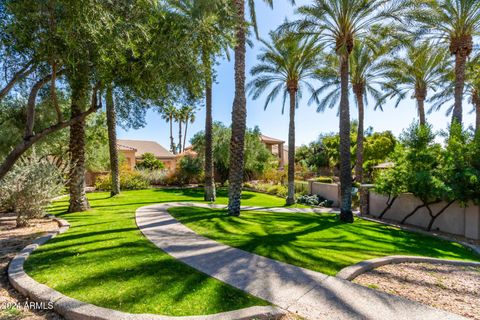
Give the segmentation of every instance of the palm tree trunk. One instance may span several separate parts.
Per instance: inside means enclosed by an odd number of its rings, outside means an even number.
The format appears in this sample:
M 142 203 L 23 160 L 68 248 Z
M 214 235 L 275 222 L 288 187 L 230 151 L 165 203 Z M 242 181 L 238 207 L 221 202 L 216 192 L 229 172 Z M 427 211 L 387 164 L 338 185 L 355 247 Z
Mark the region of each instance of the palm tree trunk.
M 213 129 L 212 124 L 213 120 L 212 115 L 212 78 L 211 74 L 206 74 L 206 87 L 205 92 L 206 108 L 205 131 L 205 185 L 204 200 L 207 201 L 214 202 L 216 199 L 216 194 L 214 176 L 213 149 L 213 138 L 212 131 Z M 204 65 L 208 62 L 208 57 L 204 56 Z M 207 65 L 206 69 L 210 69 L 210 65 L 208 63 Z
M 455 102 L 452 117 L 452 122 L 456 121 L 462 125 L 462 116 L 463 110 L 462 106 L 463 100 L 463 94 L 465 82 L 465 74 L 467 55 L 463 50 L 459 50 L 455 56 L 455 89 L 454 94 Z
M 230 144 L 229 177 L 229 196 L 228 209 L 229 215 L 236 216 L 240 215 L 241 198 L 244 170 L 244 146 L 246 123 L 246 112 L 245 79 L 245 65 L 246 43 L 245 18 L 244 19 L 245 9 L 245 5 L 244 0 L 234 0 L 236 13 L 239 20 L 236 27 L 236 44 L 234 49 L 235 63 L 234 61 L 235 79 L 235 94 L 232 111 L 232 132 Z
M 295 202 L 295 118 L 296 96 L 296 88 L 289 88 L 290 102 L 289 126 L 288 149 L 288 195 L 286 201 L 286 205 L 293 205 Z M 284 151 L 279 149 L 279 153 Z
M 426 120 L 424 103 L 424 99 L 418 98 L 417 99 L 417 105 L 419 118 L 419 122 L 421 126 L 425 126 L 426 124 Z
M 181 153 L 182 151 L 182 120 L 179 120 L 179 140 L 178 149 L 178 153 Z
M 76 122 L 70 126 L 70 137 L 69 148 L 71 160 L 71 167 L 69 179 L 69 184 L 70 200 L 68 212 L 76 212 L 85 211 L 90 208 L 85 192 L 85 146 L 86 142 L 85 133 L 85 120 L 83 119 L 80 121 Z M 71 116 L 72 118 L 82 113 L 87 102 L 87 93 L 88 79 L 80 75 L 78 79 L 73 79 L 70 84 L 71 90 Z
M 117 143 L 116 128 L 116 112 L 114 103 L 113 98 L 113 90 L 111 85 L 108 85 L 106 91 L 106 108 L 107 122 L 109 143 L 110 165 L 112 186 L 111 187 L 111 196 L 114 196 L 120 194 L 119 164 L 118 155 Z
M 186 140 L 187 136 L 188 124 L 189 120 L 187 116 L 185 123 L 185 129 L 184 134 L 183 147 L 182 152 L 184 152 L 186 147 Z
M 173 117 L 171 114 L 169 118 L 170 128 L 170 148 L 172 153 L 175 154 L 176 154 L 174 139 L 173 134 Z
M 475 135 L 478 136 L 479 136 L 480 132 L 480 100 L 475 104 L 476 120 Z
M 350 144 L 351 146 L 350 127 L 350 117 L 348 96 L 349 78 L 349 59 L 348 54 L 342 54 L 340 57 L 341 92 L 340 109 L 340 181 L 341 207 L 340 220 L 347 222 L 353 222 L 353 215 L 351 210 L 352 196 L 352 182 L 351 161 Z
M 364 109 L 363 92 L 363 88 L 361 88 L 362 91 L 356 92 L 356 97 L 358 109 L 358 124 L 357 139 L 356 143 L 357 147 L 356 152 L 356 162 L 355 171 L 356 181 L 363 184 L 363 170 L 364 138 Z

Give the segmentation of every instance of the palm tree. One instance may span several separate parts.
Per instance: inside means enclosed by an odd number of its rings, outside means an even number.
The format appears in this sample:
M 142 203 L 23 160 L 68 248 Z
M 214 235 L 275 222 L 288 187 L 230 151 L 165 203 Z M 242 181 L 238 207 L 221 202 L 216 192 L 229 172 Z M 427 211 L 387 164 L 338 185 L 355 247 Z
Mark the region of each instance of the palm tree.
M 178 122 L 179 126 L 179 141 L 177 147 L 177 152 L 180 153 L 182 152 L 182 133 L 183 133 L 182 129 L 182 125 L 186 117 L 185 112 L 186 110 L 184 105 L 183 107 L 179 109 L 177 113 L 175 115 L 175 120 Z
M 475 133 L 476 135 L 480 133 L 480 53 L 477 53 L 471 60 L 467 62 L 466 69 L 466 76 L 464 92 L 464 96 L 466 96 L 473 107 L 471 112 L 475 112 L 476 117 L 475 126 Z M 450 104 L 454 95 L 455 89 L 454 81 L 455 75 L 454 67 L 453 66 L 445 73 L 443 82 L 444 86 L 442 89 L 431 97 L 430 101 L 434 102 L 428 112 L 438 111 L 440 109 L 446 104 Z M 448 106 L 446 114 L 451 114 L 454 108 L 454 104 Z
M 186 140 L 187 136 L 188 124 L 189 122 L 192 123 L 195 121 L 195 113 L 196 111 L 195 107 L 189 106 L 185 106 L 184 115 L 185 129 L 184 133 L 183 148 L 182 152 L 184 152 L 186 147 Z
M 358 110 L 358 120 L 356 148 L 356 154 L 355 175 L 356 181 L 363 183 L 363 163 L 364 121 L 364 109 L 368 102 L 368 97 L 372 96 L 375 100 L 379 101 L 381 94 L 377 89 L 382 77 L 382 72 L 379 66 L 379 60 L 386 51 L 388 46 L 383 46 L 375 48 L 360 41 L 356 41 L 350 57 L 350 81 L 351 89 L 355 99 Z M 324 65 L 315 71 L 315 78 L 323 84 L 315 91 L 315 93 L 311 98 L 317 98 L 321 93 L 326 93 L 322 100 L 317 101 L 318 106 L 317 111 L 322 113 L 327 107 L 332 108 L 337 104 L 340 94 L 340 83 L 338 75 L 338 60 L 333 54 L 328 54 L 323 57 Z
M 176 154 L 176 148 L 173 135 L 173 121 L 177 119 L 178 110 L 177 109 L 173 104 L 168 104 L 166 107 L 161 110 L 162 114 L 162 119 L 166 120 L 169 124 L 170 128 L 170 151 L 174 154 Z
M 247 23 L 245 17 L 245 0 L 232 0 L 236 18 L 235 25 L 234 69 L 235 92 L 232 110 L 232 132 L 230 144 L 229 175 L 229 194 L 228 209 L 229 215 L 236 216 L 240 216 L 241 194 L 243 182 L 244 164 L 244 152 L 246 121 L 245 73 L 246 37 L 246 29 Z M 257 36 L 258 34 L 255 12 L 255 0 L 248 0 L 251 23 Z M 273 6 L 273 0 L 263 0 L 271 7 Z M 295 0 L 289 0 L 293 4 Z
M 396 0 L 315 0 L 313 4 L 301 7 L 298 10 L 305 18 L 292 24 L 285 24 L 286 29 L 293 27 L 302 33 L 319 35 L 319 40 L 333 47 L 339 59 L 340 71 L 340 166 L 341 211 L 340 220 L 353 223 L 353 216 L 351 208 L 352 198 L 352 180 L 350 146 L 350 123 L 349 100 L 349 58 L 354 46 L 355 40 L 366 36 L 371 27 L 389 17 L 395 17 L 396 13 L 403 8 L 399 5 L 395 6 Z
M 216 194 L 214 176 L 212 123 L 213 125 L 212 110 L 212 101 L 213 67 L 216 56 L 224 51 L 229 59 L 228 49 L 233 42 L 233 23 L 230 0 L 172 0 L 171 2 L 178 12 L 188 19 L 194 26 L 190 29 L 196 31 L 192 36 L 196 38 L 197 47 L 198 53 L 202 62 L 205 86 L 205 107 L 206 111 L 205 126 L 205 185 L 204 200 L 215 202 Z
M 397 97 L 395 107 L 410 94 L 412 98 L 416 99 L 420 125 L 426 125 L 425 108 L 425 102 L 429 90 L 436 91 L 443 83 L 449 65 L 448 56 L 448 51 L 444 48 L 432 46 L 427 40 L 419 44 L 413 43 L 406 50 L 406 54 L 404 58 L 394 57 L 382 63 L 382 68 L 385 70 L 384 75 L 386 79 L 383 88 L 386 92 L 383 99 Z
M 454 99 L 455 103 L 453 108 L 452 121 L 456 121 L 462 124 L 462 116 L 463 110 L 462 106 L 463 100 L 465 81 L 465 77 L 467 58 L 471 54 L 473 47 L 473 37 L 480 34 L 480 1 L 476 0 L 416 0 L 416 5 L 408 17 L 417 22 L 420 32 L 424 33 L 429 32 L 431 36 L 444 42 L 449 45 L 450 54 L 455 56 L 455 76 Z
M 283 94 L 283 100 L 282 113 L 284 112 L 285 102 L 288 94 L 290 103 L 289 116 L 290 116 L 289 127 L 288 152 L 288 195 L 286 201 L 287 206 L 295 203 L 295 164 L 295 112 L 298 102 L 298 97 L 301 96 L 302 86 L 307 87 L 311 92 L 315 91 L 309 80 L 311 80 L 318 65 L 321 48 L 316 43 L 316 38 L 301 39 L 300 37 L 288 35 L 280 35 L 277 33 L 270 33 L 271 40 L 271 44 L 264 41 L 262 41 L 265 47 L 262 53 L 257 57 L 261 64 L 255 65 L 251 71 L 251 75 L 255 77 L 247 86 L 255 100 L 263 93 L 271 87 L 267 96 L 264 109 L 277 97 L 281 91 Z
M 111 180 L 112 184 L 111 189 L 111 196 L 114 196 L 120 194 L 119 164 L 118 155 L 117 143 L 116 128 L 116 113 L 114 101 L 113 96 L 113 91 L 112 84 L 108 84 L 106 90 L 106 104 L 107 126 L 108 130 L 109 150 L 110 158 Z

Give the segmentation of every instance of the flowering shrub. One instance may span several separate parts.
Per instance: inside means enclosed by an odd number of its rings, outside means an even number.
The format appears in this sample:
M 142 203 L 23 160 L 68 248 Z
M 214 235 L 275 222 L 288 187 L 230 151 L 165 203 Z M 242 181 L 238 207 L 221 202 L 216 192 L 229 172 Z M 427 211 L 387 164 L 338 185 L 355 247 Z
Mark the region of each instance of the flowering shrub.
M 17 215 L 17 227 L 27 226 L 29 219 L 41 217 L 45 215 L 45 207 L 50 203 L 52 198 L 61 194 L 65 186 L 64 172 L 56 166 L 45 159 L 41 159 L 34 155 L 30 157 L 21 159 L 0 183 L 0 206 L 3 210 L 14 211 Z
M 149 181 L 145 178 L 144 178 L 142 174 L 136 171 L 126 170 L 120 170 L 120 190 L 136 190 L 145 189 L 149 187 L 150 185 Z M 104 191 L 111 191 L 111 174 L 106 175 L 98 176 L 95 186 L 97 190 Z

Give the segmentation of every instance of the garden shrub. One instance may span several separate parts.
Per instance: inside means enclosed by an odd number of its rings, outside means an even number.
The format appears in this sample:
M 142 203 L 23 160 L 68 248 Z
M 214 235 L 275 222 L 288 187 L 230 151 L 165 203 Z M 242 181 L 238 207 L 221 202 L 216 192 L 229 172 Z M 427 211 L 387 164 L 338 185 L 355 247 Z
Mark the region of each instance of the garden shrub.
M 120 170 L 120 190 L 136 190 L 145 189 L 150 186 L 149 180 L 146 179 L 142 174 L 137 171 L 125 170 Z M 112 183 L 111 182 L 111 174 L 106 175 L 98 176 L 95 186 L 97 190 L 104 191 L 110 191 Z
M 160 170 L 165 169 L 164 163 L 160 160 L 157 159 L 154 154 L 150 153 L 144 153 L 142 157 L 142 161 L 136 165 L 136 168 L 142 170 L 142 169 L 149 170 Z
M 21 159 L 4 178 L 0 184 L 0 206 L 5 210 L 12 211 L 17 214 L 17 227 L 28 226 L 28 219 L 44 217 L 45 213 L 45 207 L 50 203 L 52 198 L 61 194 L 65 186 L 64 172 L 56 166 L 45 159 L 41 159 L 34 155 L 30 157 Z
M 267 193 L 279 196 L 279 197 L 286 198 L 288 193 L 288 189 L 286 186 L 282 185 L 272 185 L 274 186 L 270 186 L 267 190 Z
M 332 177 L 321 176 L 314 179 L 315 182 L 324 183 L 333 183 L 334 181 Z
M 297 201 L 298 203 L 307 205 L 312 206 L 319 206 L 323 207 L 330 208 L 334 205 L 332 200 L 325 199 L 322 197 L 318 195 L 303 195 L 299 197 L 298 196 Z
M 166 184 L 166 182 L 168 175 L 168 171 L 166 170 L 158 170 L 140 169 L 142 170 L 137 170 L 137 171 L 142 177 L 143 178 L 148 181 L 149 184 L 153 186 L 164 185 Z

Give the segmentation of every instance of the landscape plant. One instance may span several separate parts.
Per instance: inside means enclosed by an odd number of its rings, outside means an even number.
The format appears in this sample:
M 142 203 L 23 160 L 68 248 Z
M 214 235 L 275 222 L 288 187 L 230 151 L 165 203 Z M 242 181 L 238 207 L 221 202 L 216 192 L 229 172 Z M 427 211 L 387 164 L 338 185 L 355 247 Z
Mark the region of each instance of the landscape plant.
M 59 196 L 64 190 L 66 173 L 45 158 L 39 158 L 34 152 L 31 156 L 22 158 L 4 178 L 0 180 L 0 207 L 7 211 L 13 212 L 17 215 L 16 222 L 17 227 L 23 227 L 28 226 L 30 219 L 43 217 L 46 213 L 46 208 L 55 196 Z

